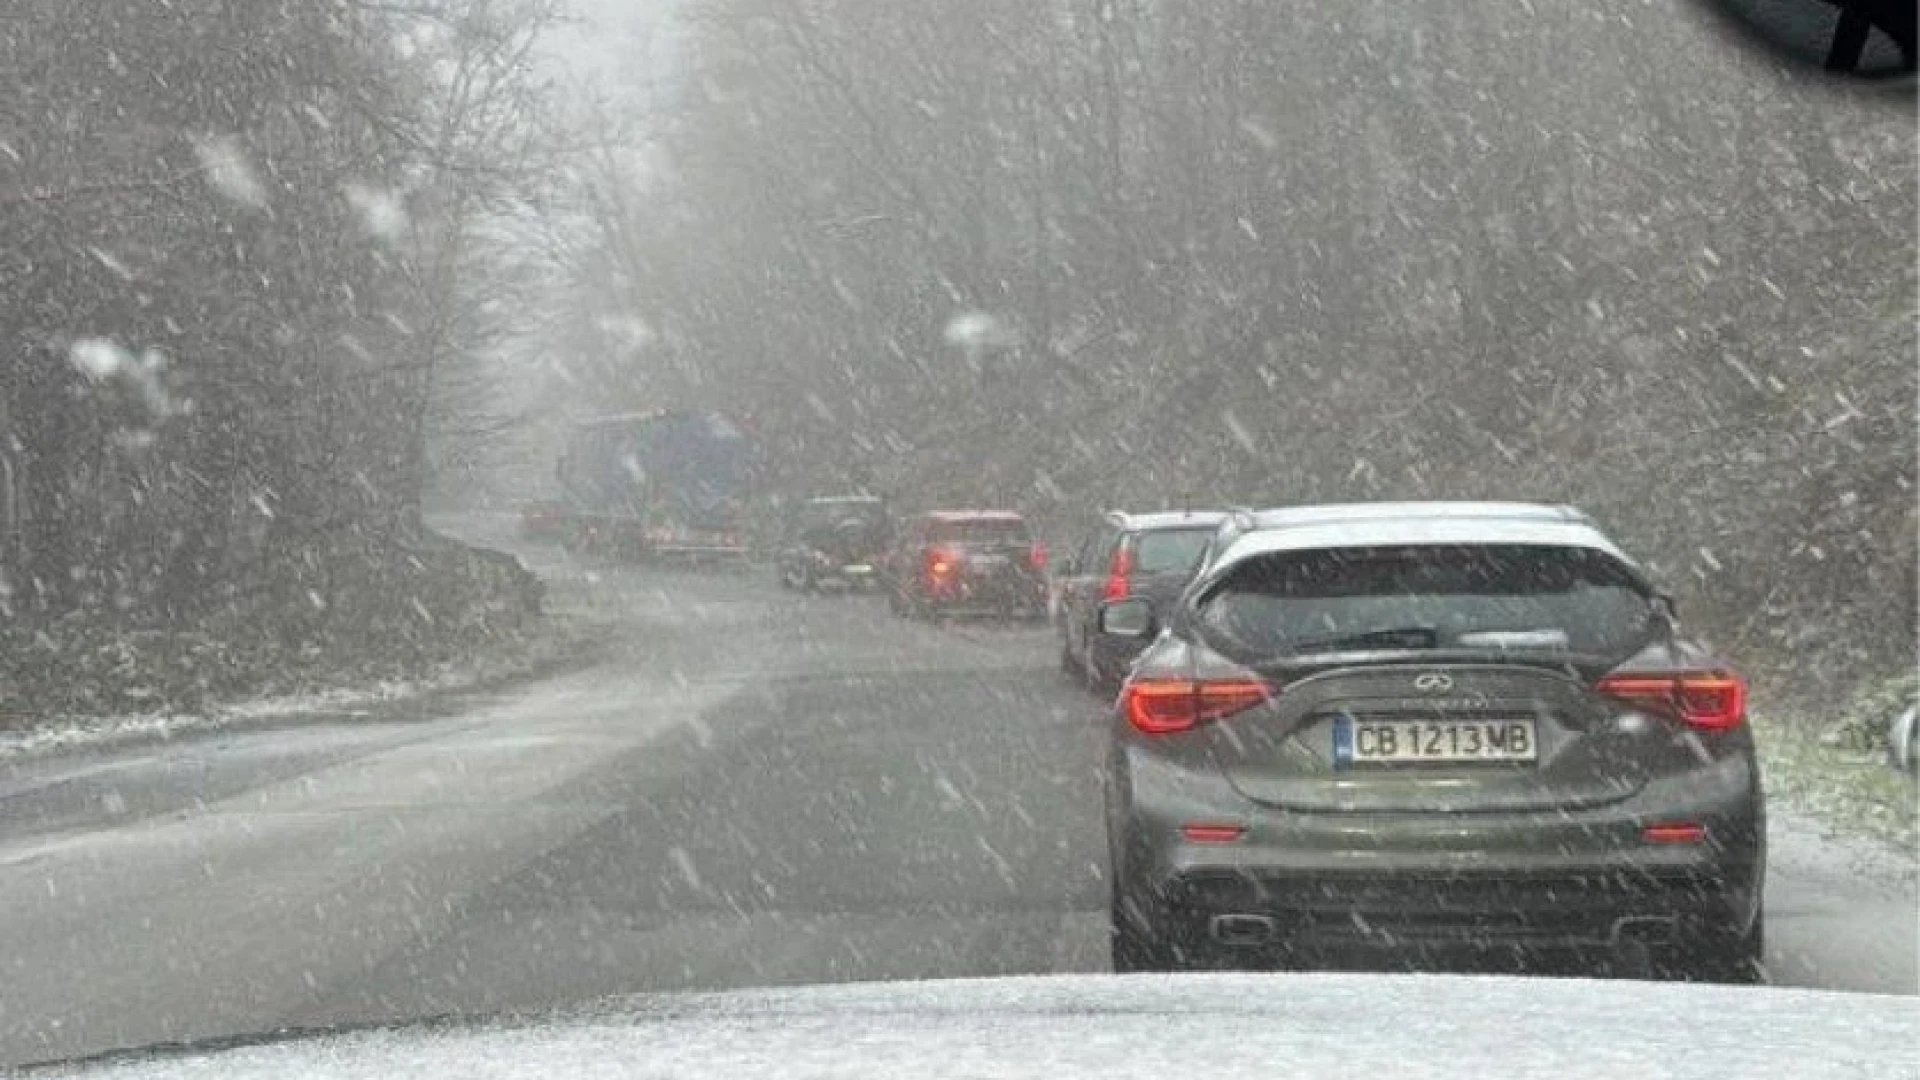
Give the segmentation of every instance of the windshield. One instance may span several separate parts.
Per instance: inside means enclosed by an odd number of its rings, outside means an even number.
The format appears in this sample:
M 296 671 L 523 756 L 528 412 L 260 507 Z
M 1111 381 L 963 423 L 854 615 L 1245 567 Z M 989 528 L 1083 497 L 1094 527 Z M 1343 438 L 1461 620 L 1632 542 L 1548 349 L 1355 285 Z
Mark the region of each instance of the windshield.
M 1194 530 L 1158 530 L 1141 533 L 1133 540 L 1133 568 L 1137 574 L 1189 574 L 1194 570 L 1213 536 L 1213 529 Z
M 1396 549 L 1331 549 L 1257 558 L 1233 572 L 1196 610 L 1201 624 L 1241 653 L 1273 657 L 1392 647 L 1525 648 L 1604 656 L 1630 654 L 1646 641 L 1653 612 L 1649 597 L 1625 569 L 1609 557 L 1578 549 L 1528 546 L 1481 546 Z
M 1638 983 L 1740 985 L 1776 1009 L 1785 989 L 1920 999 L 1920 108 L 1911 66 L 1913 5 L 1883 0 L 0 0 L 0 1068 L 134 1047 L 479 1017 L 665 1008 L 710 991 L 747 1049 L 769 1029 L 830 1043 L 791 1071 L 861 1075 L 876 1046 L 788 1016 L 775 997 L 823 982 L 884 1005 L 929 980 L 1056 977 L 1142 1000 L 1132 1039 L 1169 1040 L 1153 1011 L 1229 1001 L 1240 976 L 1342 998 L 1352 1072 L 1391 1078 L 1460 1060 L 1575 1079 L 1536 1050 L 1604 1051 L 1644 1008 L 1714 1023 L 1713 992 Z M 1474 1018 L 1403 1008 L 1396 975 L 1566 980 L 1594 1009 Z M 1422 1055 L 1386 1038 L 1503 1029 L 1468 1053 Z M 607 1054 L 612 1072 L 698 1070 L 692 1051 Z M 1042 1009 L 1067 1048 L 1154 1063 Z M 1027 1070 L 1077 1080 L 1070 1058 L 1005 1043 Z M 1811 31 L 1784 53 L 1754 42 L 1756 25 Z M 1304 1031 L 1258 1008 L 1277 1045 Z M 1213 1048 L 1168 1050 L 1208 1073 Z M 1472 1009 L 1472 981 L 1434 997 Z

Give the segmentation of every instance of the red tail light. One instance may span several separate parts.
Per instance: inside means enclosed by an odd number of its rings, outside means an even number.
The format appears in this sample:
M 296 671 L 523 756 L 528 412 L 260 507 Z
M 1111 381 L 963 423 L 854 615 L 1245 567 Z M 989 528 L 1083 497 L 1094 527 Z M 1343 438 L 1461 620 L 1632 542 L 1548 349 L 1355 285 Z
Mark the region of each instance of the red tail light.
M 1643 830 L 1643 841 L 1655 844 L 1691 844 L 1704 842 L 1707 837 L 1707 830 L 1703 825 L 1691 822 L 1663 822 L 1645 826 Z
M 1121 705 L 1129 722 L 1142 733 L 1152 735 L 1171 734 L 1190 730 L 1204 723 L 1220 719 L 1259 705 L 1271 696 L 1272 691 L 1265 683 L 1254 679 L 1189 680 L 1183 679 L 1143 679 L 1130 682 L 1123 688 Z
M 1107 578 L 1103 587 L 1102 598 L 1106 601 L 1115 601 L 1125 599 L 1130 595 L 1130 577 L 1135 563 L 1132 549 L 1123 542 L 1114 552 L 1110 560 Z
M 1190 841 L 1201 843 L 1230 843 L 1238 840 L 1246 834 L 1246 825 L 1230 822 L 1188 822 L 1181 826 L 1182 835 Z
M 1031 569 L 1038 571 L 1044 570 L 1048 564 L 1048 549 L 1044 542 L 1036 542 L 1029 548 L 1028 559 Z
M 957 557 L 952 551 L 942 548 L 928 549 L 925 558 L 925 574 L 930 581 L 938 583 L 950 580 L 956 571 L 958 563 Z
M 1616 674 L 1603 677 L 1596 686 L 1598 692 L 1681 720 L 1696 729 L 1706 731 L 1727 731 L 1739 727 L 1745 720 L 1746 684 L 1737 674 L 1722 671 L 1663 674 Z

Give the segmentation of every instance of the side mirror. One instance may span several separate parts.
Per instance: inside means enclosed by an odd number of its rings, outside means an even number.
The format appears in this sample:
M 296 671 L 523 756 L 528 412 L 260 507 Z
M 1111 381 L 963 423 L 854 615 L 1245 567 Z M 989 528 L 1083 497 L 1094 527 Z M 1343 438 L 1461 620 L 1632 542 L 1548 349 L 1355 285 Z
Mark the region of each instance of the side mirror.
M 1101 606 L 1097 615 L 1097 622 L 1100 632 L 1116 637 L 1139 639 L 1150 637 L 1157 629 L 1151 604 L 1147 600 L 1134 598 L 1108 602 Z

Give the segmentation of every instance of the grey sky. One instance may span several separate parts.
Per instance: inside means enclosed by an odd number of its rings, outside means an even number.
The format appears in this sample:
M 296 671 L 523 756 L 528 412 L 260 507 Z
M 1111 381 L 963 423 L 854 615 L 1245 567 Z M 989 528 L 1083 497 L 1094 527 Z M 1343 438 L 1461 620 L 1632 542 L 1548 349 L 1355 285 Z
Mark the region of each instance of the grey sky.
M 650 78 L 658 78 L 670 58 L 674 0 L 569 0 L 575 21 L 553 33 L 546 45 L 547 60 L 562 81 L 622 97 L 631 92 L 643 90 Z

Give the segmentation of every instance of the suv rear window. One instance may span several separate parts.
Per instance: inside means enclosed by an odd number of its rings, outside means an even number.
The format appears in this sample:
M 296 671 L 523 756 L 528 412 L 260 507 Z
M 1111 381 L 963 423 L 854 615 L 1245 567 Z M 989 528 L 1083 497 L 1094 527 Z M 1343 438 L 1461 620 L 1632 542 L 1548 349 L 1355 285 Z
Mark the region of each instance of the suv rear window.
M 1212 529 L 1163 529 L 1139 533 L 1134 540 L 1134 572 L 1142 574 L 1192 573 L 1213 535 Z
M 928 535 L 931 542 L 981 546 L 1006 545 L 1027 545 L 1030 541 L 1030 535 L 1025 521 L 1014 519 L 957 519 L 957 520 L 932 520 Z
M 1396 647 L 1471 648 L 1475 647 L 1536 648 L 1607 657 L 1639 650 L 1652 626 L 1653 609 L 1649 595 L 1630 570 L 1604 553 L 1566 546 L 1477 545 L 1314 550 L 1255 558 L 1237 570 L 1197 609 L 1200 625 L 1233 649 L 1266 656 Z M 1374 634 L 1372 641 L 1342 640 Z

